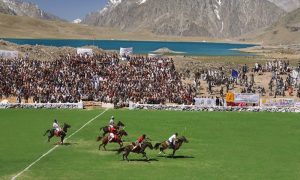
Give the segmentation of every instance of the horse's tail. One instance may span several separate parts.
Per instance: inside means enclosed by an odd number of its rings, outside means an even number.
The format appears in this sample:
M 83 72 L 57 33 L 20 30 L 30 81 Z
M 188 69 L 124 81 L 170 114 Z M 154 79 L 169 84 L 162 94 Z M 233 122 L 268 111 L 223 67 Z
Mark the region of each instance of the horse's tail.
M 157 150 L 161 144 L 162 143 L 156 143 L 154 147 L 154 149 L 156 149 Z
M 49 129 L 47 130 L 46 131 L 43 136 L 44 136 L 51 131 Z
M 117 154 L 119 154 L 124 151 L 126 147 L 122 147 L 118 149 Z
M 103 138 L 100 136 L 98 136 L 96 140 L 97 142 L 101 140 Z

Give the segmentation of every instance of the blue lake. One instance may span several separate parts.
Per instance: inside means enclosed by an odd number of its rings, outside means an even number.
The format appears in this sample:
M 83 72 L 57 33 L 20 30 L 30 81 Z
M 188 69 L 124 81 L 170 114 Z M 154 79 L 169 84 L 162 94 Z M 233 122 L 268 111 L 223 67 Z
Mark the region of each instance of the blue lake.
M 250 44 L 239 44 L 219 43 L 197 42 L 177 42 L 155 41 L 137 41 L 115 40 L 67 40 L 45 39 L 6 39 L 3 39 L 20 45 L 28 44 L 31 45 L 41 45 L 61 47 L 64 46 L 76 47 L 80 47 L 89 45 L 93 45 L 106 50 L 119 50 L 121 46 L 124 48 L 129 47 L 133 47 L 134 54 L 147 54 L 158 49 L 163 48 L 167 48 L 173 51 L 179 52 L 183 52 L 183 55 L 206 56 L 248 56 L 254 54 L 243 53 L 233 49 L 245 48 L 255 46 Z

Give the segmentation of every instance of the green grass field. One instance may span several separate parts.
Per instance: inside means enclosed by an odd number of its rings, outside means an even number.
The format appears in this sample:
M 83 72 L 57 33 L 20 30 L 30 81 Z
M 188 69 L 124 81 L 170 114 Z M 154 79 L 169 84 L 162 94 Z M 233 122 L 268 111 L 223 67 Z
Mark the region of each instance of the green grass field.
M 149 179 L 262 179 L 285 179 L 289 180 L 300 179 L 300 123 L 298 114 L 274 113 L 240 113 L 218 112 L 185 112 L 151 111 L 109 110 L 84 128 L 68 140 L 69 145 L 60 146 L 40 160 L 17 179 Z M 0 145 L 0 179 L 10 179 L 46 152 L 55 146 L 59 138 L 53 138 L 50 144 L 42 135 L 46 129 L 50 128 L 55 117 L 61 122 L 67 122 L 73 126 L 67 135 L 70 135 L 103 110 L 0 110 Z M 106 125 L 111 115 L 115 116 L 116 120 L 122 120 L 126 125 L 126 131 L 130 134 L 124 139 L 128 141 L 135 141 L 138 136 L 145 132 L 154 142 L 165 140 L 175 132 L 187 137 L 190 143 L 184 144 L 176 154 L 179 158 L 158 157 L 158 150 L 147 150 L 147 154 L 152 160 L 148 162 L 142 161 L 141 155 L 129 154 L 130 162 L 122 161 L 121 155 L 116 155 L 116 151 L 98 151 L 99 143 L 95 141 L 100 126 Z M 110 150 L 116 149 L 118 145 L 110 144 L 106 147 Z

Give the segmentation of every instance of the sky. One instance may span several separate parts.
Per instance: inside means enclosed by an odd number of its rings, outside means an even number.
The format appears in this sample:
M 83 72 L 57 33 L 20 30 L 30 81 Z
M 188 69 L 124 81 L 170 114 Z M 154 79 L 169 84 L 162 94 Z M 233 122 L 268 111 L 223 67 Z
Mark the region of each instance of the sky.
M 63 19 L 71 21 L 76 19 L 78 18 L 83 19 L 88 12 L 97 11 L 103 8 L 107 2 L 107 0 L 25 0 L 23 1 L 30 2 L 31 2 L 38 5 L 40 9 L 41 9 L 52 14 L 57 16 Z

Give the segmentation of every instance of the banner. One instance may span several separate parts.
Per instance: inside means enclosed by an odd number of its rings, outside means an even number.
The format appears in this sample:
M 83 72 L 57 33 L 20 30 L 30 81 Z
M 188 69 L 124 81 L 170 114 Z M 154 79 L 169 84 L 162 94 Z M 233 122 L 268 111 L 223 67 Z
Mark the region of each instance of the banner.
M 300 107 L 300 102 L 295 102 L 294 105 L 296 107 Z
M 216 106 L 216 99 L 206 98 L 194 98 L 195 102 L 195 105 L 198 106 L 208 107 L 212 107 Z
M 206 107 L 190 105 L 171 105 L 155 104 L 157 105 L 149 104 L 140 104 L 132 103 L 131 106 L 131 110 L 136 110 L 134 109 L 142 110 L 146 110 L 144 109 L 151 110 L 156 110 L 177 111 L 206 111 L 213 112 L 211 111 L 226 112 L 277 112 L 300 113 L 300 108 L 292 107 L 257 107 L 259 106 L 253 107 L 225 107 L 221 106 L 213 107 Z
M 279 98 L 277 99 L 261 99 L 260 106 L 265 107 L 292 107 L 296 104 L 295 103 L 294 99 L 283 98 Z
M 82 54 L 83 55 L 88 54 L 86 55 L 92 56 L 93 54 L 93 50 L 92 49 L 78 48 L 77 49 L 77 54 Z
M 237 93 L 235 94 L 234 95 L 234 102 L 237 103 L 246 103 L 259 104 L 260 98 L 259 94 L 245 93 Z
M 84 105 L 82 101 L 81 101 L 77 103 L 10 103 L 8 102 L 0 103 L 0 109 L 18 108 L 31 108 L 38 109 L 42 108 L 49 109 L 83 109 L 84 107 Z
M 120 56 L 126 56 L 134 54 L 133 53 L 133 47 L 127 48 L 122 48 L 121 46 L 120 51 Z
M 18 51 L 12 51 L 4 50 L 0 50 L 0 58 L 18 58 Z
M 234 94 L 230 92 L 229 91 L 226 95 L 226 102 L 234 102 Z

